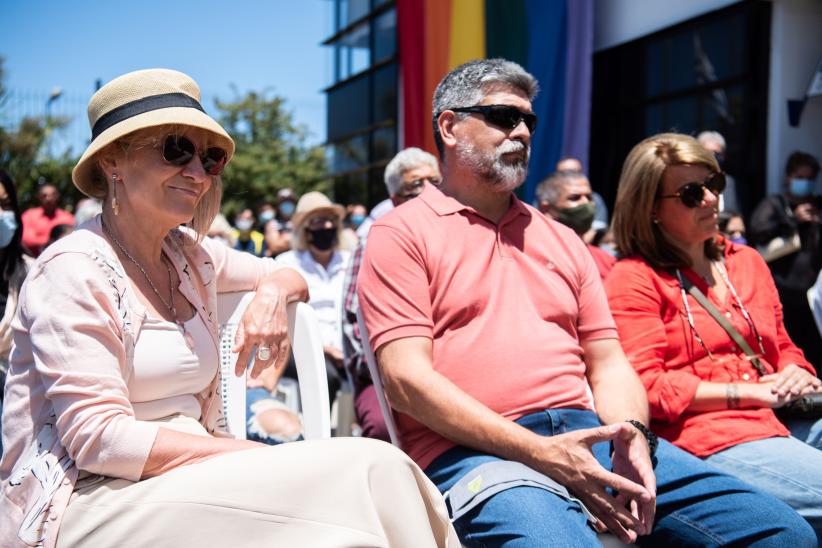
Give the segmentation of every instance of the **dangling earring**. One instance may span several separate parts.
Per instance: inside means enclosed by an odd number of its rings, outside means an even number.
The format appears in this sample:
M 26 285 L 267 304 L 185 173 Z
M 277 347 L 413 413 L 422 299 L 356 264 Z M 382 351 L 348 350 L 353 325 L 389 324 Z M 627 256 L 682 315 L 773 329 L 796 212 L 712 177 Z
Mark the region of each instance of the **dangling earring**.
M 653 218 L 653 223 L 658 225 L 659 223 L 659 219 L 657 218 Z
M 119 205 L 116 198 L 117 177 L 116 173 L 112 175 L 112 184 L 113 182 L 112 191 L 112 196 L 111 205 L 114 215 L 117 216 L 119 215 Z

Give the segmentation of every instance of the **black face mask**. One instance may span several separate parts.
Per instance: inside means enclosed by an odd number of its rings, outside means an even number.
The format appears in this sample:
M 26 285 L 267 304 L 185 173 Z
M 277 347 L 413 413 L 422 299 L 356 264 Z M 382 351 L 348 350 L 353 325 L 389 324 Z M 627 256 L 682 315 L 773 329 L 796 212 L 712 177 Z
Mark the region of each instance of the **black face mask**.
M 309 239 L 309 243 L 320 251 L 325 251 L 331 249 L 336 243 L 337 229 L 335 228 L 326 229 L 308 230 Z

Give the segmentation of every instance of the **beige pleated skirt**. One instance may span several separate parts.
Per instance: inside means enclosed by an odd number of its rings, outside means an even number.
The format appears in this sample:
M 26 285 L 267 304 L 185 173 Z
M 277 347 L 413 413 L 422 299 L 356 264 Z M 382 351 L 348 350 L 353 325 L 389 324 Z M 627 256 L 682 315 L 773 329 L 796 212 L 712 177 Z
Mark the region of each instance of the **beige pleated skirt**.
M 460 547 L 441 496 L 425 475 L 404 453 L 384 442 L 358 438 L 337 438 L 329 440 L 305 441 L 226 454 L 201 463 L 180 467 L 166 474 L 139 482 L 91 476 L 80 480 L 60 525 L 57 547 L 214 547 L 259 548 L 271 546 L 296 547 Z

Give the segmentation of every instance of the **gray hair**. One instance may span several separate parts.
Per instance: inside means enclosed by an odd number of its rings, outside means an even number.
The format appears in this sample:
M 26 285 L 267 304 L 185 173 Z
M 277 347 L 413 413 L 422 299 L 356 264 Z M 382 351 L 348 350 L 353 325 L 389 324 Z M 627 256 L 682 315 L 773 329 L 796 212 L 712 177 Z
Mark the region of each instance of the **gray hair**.
M 395 196 L 399 191 L 404 173 L 421 165 L 427 165 L 431 167 L 439 173 L 439 167 L 437 159 L 432 154 L 415 147 L 411 147 L 403 150 L 396 154 L 392 160 L 387 165 L 384 172 L 384 180 L 389 196 Z
M 723 150 L 727 148 L 725 139 L 719 132 L 713 131 L 704 131 L 699 133 L 697 137 L 699 144 L 704 146 L 708 143 L 714 142 L 719 144 Z
M 563 189 L 564 185 L 568 182 L 579 179 L 587 179 L 583 173 L 576 171 L 559 171 L 552 174 L 541 182 L 535 190 L 536 196 L 538 200 L 547 202 L 553 204 L 558 201 Z
M 437 120 L 440 113 L 450 109 L 476 105 L 484 99 L 495 83 L 522 90 L 532 101 L 539 91 L 537 80 L 517 63 L 499 58 L 473 60 L 459 66 L 447 74 L 438 85 L 433 95 L 432 108 L 432 121 L 435 141 L 441 158 L 444 153 L 444 147 L 439 132 Z

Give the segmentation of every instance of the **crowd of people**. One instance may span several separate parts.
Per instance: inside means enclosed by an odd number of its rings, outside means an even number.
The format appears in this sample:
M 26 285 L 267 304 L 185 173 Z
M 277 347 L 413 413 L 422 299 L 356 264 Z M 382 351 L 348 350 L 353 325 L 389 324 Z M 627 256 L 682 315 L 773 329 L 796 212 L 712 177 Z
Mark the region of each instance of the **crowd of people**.
M 783 191 L 762 201 L 747 219 L 739 209 L 744 184 L 723 171 L 726 143 L 719 133 L 652 135 L 636 145 L 625 159 L 611 215 L 576 158 L 563 158 L 537 189 L 534 208 L 514 194 L 527 176 L 538 82 L 520 66 L 504 59 L 470 61 L 446 74 L 435 91 L 431 112 L 438 157 L 417 148 L 402 149 L 384 168 L 387 199 L 368 212 L 362 204 L 338 205 L 323 193 L 279 190 L 275 203 L 254 204 L 229 220 L 219 213 L 222 171 L 234 152 L 232 138 L 201 109 L 197 85 L 183 73 L 157 69 L 126 74 L 103 86 L 88 104 L 93 140 L 73 171 L 73 182 L 88 198 L 71 214 L 61 209 L 56 187 L 44 183 L 37 191 L 38 207 L 21 213 L 13 181 L 0 172 L 2 304 L 0 347 L 5 381 L 0 544 L 61 546 L 166 543 L 409 546 L 594 546 L 604 531 L 627 543 L 688 545 L 817 546 L 822 538 L 822 341 L 807 298 L 822 270 L 817 158 L 799 151 L 788 157 Z M 351 382 L 359 437 L 302 442 L 299 412 L 278 397 L 283 384 L 298 382 L 286 335 L 285 305 L 300 299 L 315 308 L 323 343 L 330 402 Z M 214 302 L 219 291 L 255 291 L 238 329 L 236 374 L 247 377 L 248 437 L 241 441 L 226 434 L 219 391 Z M 384 390 L 399 433 L 399 448 L 392 447 L 378 398 Z M 372 378 L 365 356 L 373 348 L 380 378 Z

